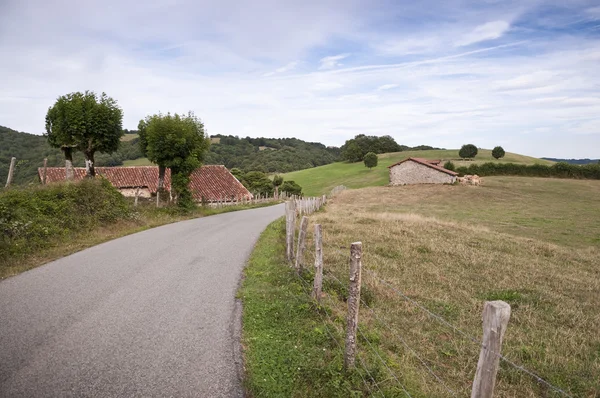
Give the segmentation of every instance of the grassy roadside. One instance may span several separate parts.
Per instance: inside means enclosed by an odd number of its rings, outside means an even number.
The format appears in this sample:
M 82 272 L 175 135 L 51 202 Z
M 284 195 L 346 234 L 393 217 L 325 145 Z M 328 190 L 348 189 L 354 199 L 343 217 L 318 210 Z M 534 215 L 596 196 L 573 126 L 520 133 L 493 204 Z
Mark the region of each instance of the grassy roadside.
M 54 186 L 51 190 L 37 187 L 23 191 L 31 198 L 41 194 L 46 196 L 61 195 L 62 199 L 56 201 L 51 197 L 47 197 L 43 200 L 29 200 L 25 202 L 18 192 L 12 192 L 13 196 L 12 200 L 5 195 L 10 191 L 4 191 L 0 208 L 0 230 L 6 234 L 24 233 L 28 228 L 28 224 L 43 223 L 36 229 L 45 231 L 42 235 L 26 236 L 20 239 L 14 239 L 7 244 L 0 245 L 0 280 L 7 278 L 65 256 L 107 241 L 155 227 L 175 222 L 229 212 L 273 205 L 270 203 L 222 207 L 224 208 L 198 207 L 194 211 L 183 213 L 173 207 L 156 208 L 154 203 L 145 202 L 134 208 L 133 200 L 124 198 L 117 192 L 111 192 L 113 188 L 100 188 L 85 181 L 83 185 L 72 185 L 73 189 L 80 189 L 65 201 L 72 204 L 75 197 L 85 203 L 85 208 L 77 207 L 74 211 L 81 214 L 74 216 L 65 209 L 64 202 L 70 188 L 62 189 Z M 107 219 L 97 219 L 94 214 L 98 211 L 103 212 L 108 206 L 120 208 Z M 7 205 L 14 209 L 10 214 L 6 215 Z M 90 217 L 85 217 L 80 213 L 89 213 Z M 109 189 L 110 195 L 104 196 Z M 25 223 L 21 220 L 32 220 Z M 78 223 L 79 227 L 73 228 Z
M 242 343 L 244 351 L 246 375 L 246 389 L 249 397 L 369 397 L 377 382 L 381 384 L 386 375 L 376 366 L 356 370 L 348 373 L 344 372 L 342 350 L 344 317 L 332 314 L 331 309 L 326 306 L 317 306 L 307 293 L 313 277 L 307 272 L 302 279 L 288 266 L 284 256 L 285 246 L 284 238 L 285 222 L 281 218 L 267 227 L 255 247 L 245 271 L 245 277 L 238 295 L 243 300 L 243 332 Z M 387 397 L 403 396 L 395 386 L 389 386 L 384 390 Z

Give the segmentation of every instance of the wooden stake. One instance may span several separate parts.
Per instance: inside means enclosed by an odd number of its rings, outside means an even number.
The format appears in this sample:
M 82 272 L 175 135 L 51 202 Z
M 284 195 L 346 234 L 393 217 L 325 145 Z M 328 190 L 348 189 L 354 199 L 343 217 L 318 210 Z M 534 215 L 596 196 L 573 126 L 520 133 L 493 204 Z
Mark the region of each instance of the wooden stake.
M 47 179 L 47 158 L 45 158 L 44 161 L 43 169 L 42 182 L 43 185 L 46 185 Z
M 315 240 L 315 271 L 313 292 L 313 296 L 319 303 L 321 297 L 322 289 L 323 267 L 322 237 L 322 228 L 321 224 L 315 224 L 315 230 L 314 234 Z
M 304 256 L 304 252 L 306 248 L 306 244 L 305 242 L 308 224 L 308 217 L 303 216 L 301 220 L 300 228 L 299 232 L 298 241 L 297 252 L 295 262 L 295 269 L 299 272 L 303 269 Z
M 351 244 L 350 267 L 348 306 L 347 322 L 345 346 L 344 365 L 345 369 L 353 368 L 355 364 L 356 350 L 356 336 L 358 325 L 358 315 L 360 302 L 362 255 L 362 242 L 356 242 Z
M 13 178 L 14 170 L 16 161 L 16 157 L 12 157 L 10 163 L 7 180 L 5 187 L 9 187 L 11 185 Z
M 485 302 L 483 312 L 483 341 L 472 390 L 471 398 L 492 398 L 497 374 L 503 337 L 507 327 L 511 312 L 510 305 L 503 301 L 492 301 L 490 302 Z
M 295 204 L 293 201 L 287 201 L 286 204 L 286 218 L 287 222 L 286 223 L 287 227 L 286 231 L 287 253 L 287 258 L 290 263 L 293 261 L 294 249 L 295 222 L 296 217 Z
M 140 189 L 138 188 L 140 187 L 136 188 L 135 194 L 134 205 L 136 208 L 138 205 L 138 201 Z

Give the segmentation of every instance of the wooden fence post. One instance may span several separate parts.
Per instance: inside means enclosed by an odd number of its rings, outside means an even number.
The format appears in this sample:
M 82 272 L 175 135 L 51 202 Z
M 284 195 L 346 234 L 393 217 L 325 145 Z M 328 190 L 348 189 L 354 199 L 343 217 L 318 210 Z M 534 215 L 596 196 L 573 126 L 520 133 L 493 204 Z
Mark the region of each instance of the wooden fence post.
M 320 300 L 322 291 L 323 265 L 322 240 L 322 228 L 321 224 L 315 224 L 315 230 L 314 234 L 315 242 L 315 271 L 313 292 L 313 296 L 320 304 Z
M 13 177 L 16 160 L 16 157 L 12 157 L 10 163 L 7 180 L 5 187 L 9 187 L 11 185 Z
M 292 201 L 287 201 L 286 204 L 286 239 L 287 259 L 290 263 L 293 261 L 294 247 L 295 223 L 296 214 L 295 209 L 295 203 Z
M 362 242 L 355 242 L 351 244 L 350 267 L 349 287 L 348 298 L 348 308 L 344 360 L 344 368 L 349 369 L 354 367 L 356 354 L 356 336 L 358 325 L 358 315 L 360 302 L 362 255 Z
M 492 301 L 490 302 L 485 302 L 483 312 L 483 341 L 479 359 L 475 376 L 473 383 L 471 398 L 492 398 L 497 374 L 503 337 L 507 327 L 511 312 L 510 305 L 503 301 Z
M 308 223 L 308 216 L 303 216 L 301 220 L 300 228 L 298 237 L 297 252 L 295 262 L 295 268 L 297 272 L 301 271 L 303 267 L 304 257 L 304 252 L 306 248 L 306 241 L 305 243 L 306 238 Z
M 137 207 L 138 205 L 138 201 L 140 189 L 139 187 L 137 188 L 136 189 L 135 193 L 134 206 Z
M 45 158 L 44 161 L 43 169 L 42 182 L 43 185 L 46 185 L 47 179 L 47 158 Z

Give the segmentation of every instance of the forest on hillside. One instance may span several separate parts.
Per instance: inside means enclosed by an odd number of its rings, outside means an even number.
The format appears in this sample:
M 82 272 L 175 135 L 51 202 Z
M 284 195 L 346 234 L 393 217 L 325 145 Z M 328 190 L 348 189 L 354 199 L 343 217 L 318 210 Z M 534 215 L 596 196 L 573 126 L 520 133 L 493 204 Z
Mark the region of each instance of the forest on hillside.
M 260 171 L 268 173 L 282 173 L 319 166 L 334 162 L 339 159 L 340 150 L 336 147 L 327 147 L 320 143 L 307 142 L 294 138 L 241 138 L 234 136 L 215 135 L 211 137 L 213 141 L 206 159 L 205 164 L 222 164 L 229 168 L 238 168 L 244 171 Z

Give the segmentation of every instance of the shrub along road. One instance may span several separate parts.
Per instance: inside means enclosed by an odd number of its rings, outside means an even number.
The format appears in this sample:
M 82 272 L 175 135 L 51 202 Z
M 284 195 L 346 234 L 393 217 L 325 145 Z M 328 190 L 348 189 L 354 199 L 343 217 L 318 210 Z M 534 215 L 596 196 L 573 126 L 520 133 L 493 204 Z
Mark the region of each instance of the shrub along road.
M 238 331 L 239 311 L 235 295 L 243 266 L 260 234 L 269 223 L 283 215 L 283 205 L 279 205 L 180 222 L 149 230 L 102 244 L 0 282 L 0 397 L 32 396 L 141 396 L 145 397 L 186 396 L 235 397 L 243 395 L 240 377 L 241 360 Z

